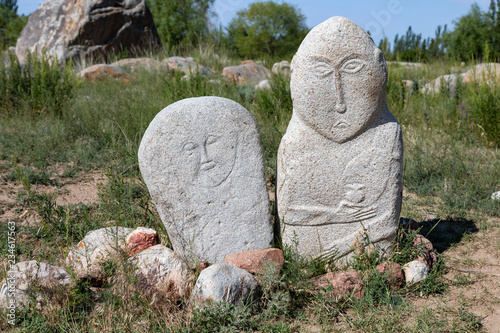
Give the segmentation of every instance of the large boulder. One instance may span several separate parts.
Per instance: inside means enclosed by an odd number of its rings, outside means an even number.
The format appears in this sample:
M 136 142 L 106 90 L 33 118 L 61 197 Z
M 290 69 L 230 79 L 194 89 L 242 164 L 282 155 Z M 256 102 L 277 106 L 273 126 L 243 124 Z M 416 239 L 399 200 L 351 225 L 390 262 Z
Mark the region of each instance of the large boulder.
M 16 53 L 21 62 L 25 62 L 26 51 L 41 53 L 44 48 L 50 56 L 56 56 L 61 61 L 82 56 L 90 56 L 95 59 L 106 55 L 111 52 L 118 52 L 125 49 L 139 52 L 143 48 L 161 45 L 152 16 L 144 0 L 113 1 L 109 0 L 50 0 L 43 3 L 30 17 L 17 42 Z
M 432 93 L 437 94 L 443 89 L 451 94 L 455 94 L 457 86 L 457 80 L 459 80 L 463 83 L 466 83 L 465 77 L 467 75 L 463 73 L 458 75 L 454 74 L 444 75 L 438 77 L 434 80 L 424 85 L 421 90 L 422 93 Z
M 469 83 L 473 81 L 480 82 L 478 83 L 486 82 L 490 84 L 497 81 L 500 77 L 500 64 L 496 63 L 482 63 L 484 64 L 479 64 L 474 67 L 463 74 L 463 83 Z
M 71 281 L 71 277 L 63 268 L 55 266 L 42 262 L 42 263 L 33 260 L 20 262 L 10 268 L 8 272 L 6 280 L 3 281 L 0 291 L 0 307 L 9 308 L 28 304 L 31 299 L 35 298 L 39 307 L 43 302 L 42 292 L 44 288 L 56 288 L 59 286 L 65 286 L 69 285 Z
M 230 82 L 234 82 L 238 84 L 251 84 L 255 85 L 262 81 L 267 79 L 271 77 L 271 72 L 266 68 L 250 60 L 246 60 L 248 61 L 243 61 L 240 65 L 236 66 L 231 66 L 223 68 L 222 76 L 226 81 Z

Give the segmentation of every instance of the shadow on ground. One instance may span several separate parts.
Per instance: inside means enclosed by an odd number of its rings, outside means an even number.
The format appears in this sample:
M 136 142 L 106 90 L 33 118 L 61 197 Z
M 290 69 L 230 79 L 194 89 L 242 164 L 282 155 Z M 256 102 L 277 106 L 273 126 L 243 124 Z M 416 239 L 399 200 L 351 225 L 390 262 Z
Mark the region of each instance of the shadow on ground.
M 460 242 L 464 236 L 477 233 L 479 231 L 472 220 L 461 218 L 455 218 L 451 219 L 438 219 L 426 220 L 419 223 L 421 229 L 419 233 L 431 241 L 435 249 L 439 254 L 445 251 L 453 245 Z

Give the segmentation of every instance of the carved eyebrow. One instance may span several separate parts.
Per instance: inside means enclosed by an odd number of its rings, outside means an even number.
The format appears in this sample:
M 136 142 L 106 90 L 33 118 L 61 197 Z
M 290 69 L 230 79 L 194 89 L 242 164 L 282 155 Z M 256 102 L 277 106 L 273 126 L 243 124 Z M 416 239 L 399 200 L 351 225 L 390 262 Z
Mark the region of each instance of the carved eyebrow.
M 310 58 L 316 61 L 319 61 L 331 64 L 333 65 L 333 62 L 330 60 L 322 56 L 311 56 Z
M 337 62 L 335 62 L 323 56 L 311 56 L 310 58 L 316 61 L 319 61 L 334 65 L 335 66 L 339 66 L 346 62 L 347 61 L 354 59 L 359 59 L 363 60 L 363 57 L 360 55 L 356 53 L 353 53 L 341 59 L 341 61 Z

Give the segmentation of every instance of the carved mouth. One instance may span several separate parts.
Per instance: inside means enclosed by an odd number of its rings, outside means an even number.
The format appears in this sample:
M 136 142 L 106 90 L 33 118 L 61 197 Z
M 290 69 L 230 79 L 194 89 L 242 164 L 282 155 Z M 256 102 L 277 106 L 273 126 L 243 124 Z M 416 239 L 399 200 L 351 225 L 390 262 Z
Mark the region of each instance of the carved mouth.
M 342 120 L 338 120 L 340 121 L 335 122 L 333 126 L 333 128 L 343 129 L 349 127 L 349 124 L 346 122 Z
M 212 161 L 208 161 L 208 162 L 203 163 L 200 168 L 202 170 L 209 170 L 215 167 L 216 163 Z

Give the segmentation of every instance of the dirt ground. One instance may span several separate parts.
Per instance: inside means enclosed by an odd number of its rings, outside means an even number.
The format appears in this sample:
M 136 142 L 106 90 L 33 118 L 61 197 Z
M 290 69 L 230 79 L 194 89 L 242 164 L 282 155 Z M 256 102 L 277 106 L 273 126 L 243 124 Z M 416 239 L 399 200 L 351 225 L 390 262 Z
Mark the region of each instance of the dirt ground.
M 457 310 L 462 307 L 480 317 L 485 329 L 489 332 L 500 333 L 500 218 L 485 218 L 479 223 L 487 227 L 464 230 L 464 234 L 459 242 L 446 246 L 434 245 L 441 255 L 448 270 L 446 278 L 453 282 L 448 291 L 441 295 L 426 297 L 416 297 L 410 300 L 414 305 L 442 311 L 447 309 L 456 314 Z M 56 175 L 63 173 L 56 169 L 54 173 L 56 181 L 63 186 L 32 185 L 32 190 L 56 194 L 56 201 L 58 205 L 82 203 L 87 204 L 98 200 L 98 185 L 107 182 L 105 172 L 98 172 L 84 173 L 72 178 L 63 178 Z M 19 203 L 19 194 L 25 190 L 19 182 L 7 181 L 5 177 L 0 174 L 0 223 L 5 223 L 18 217 L 22 223 L 37 223 L 40 219 L 34 211 L 25 210 Z M 421 210 L 424 217 L 430 219 L 435 217 L 432 207 L 422 206 L 417 208 Z M 435 233 L 444 235 L 450 226 L 443 225 L 440 230 L 436 228 Z M 415 199 L 415 195 L 405 192 L 404 196 L 410 199 Z M 270 188 L 270 195 L 273 200 L 274 194 Z

